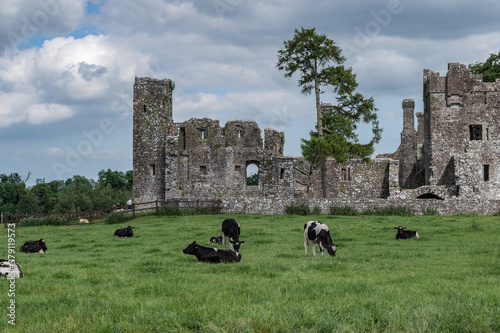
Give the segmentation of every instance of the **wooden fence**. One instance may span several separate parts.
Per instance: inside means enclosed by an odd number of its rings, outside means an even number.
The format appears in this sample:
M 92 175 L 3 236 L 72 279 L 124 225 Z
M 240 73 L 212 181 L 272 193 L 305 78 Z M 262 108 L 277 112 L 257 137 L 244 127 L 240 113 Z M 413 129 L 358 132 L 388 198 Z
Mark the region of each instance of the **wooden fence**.
M 28 218 L 39 218 L 52 216 L 66 219 L 69 225 L 82 224 L 78 221 L 85 218 L 90 224 L 104 222 L 104 218 L 112 212 L 121 212 L 126 215 L 128 215 L 133 219 L 143 216 L 177 214 L 181 215 L 186 213 L 189 209 L 194 214 L 221 214 L 221 200 L 199 200 L 177 199 L 170 199 L 165 201 L 154 200 L 156 201 L 133 204 L 131 209 L 121 209 L 119 210 L 112 208 L 97 210 L 77 212 L 55 213 L 31 214 L 3 214 L 2 221 L 5 227 L 14 225 L 17 227 L 22 227 L 22 220 Z

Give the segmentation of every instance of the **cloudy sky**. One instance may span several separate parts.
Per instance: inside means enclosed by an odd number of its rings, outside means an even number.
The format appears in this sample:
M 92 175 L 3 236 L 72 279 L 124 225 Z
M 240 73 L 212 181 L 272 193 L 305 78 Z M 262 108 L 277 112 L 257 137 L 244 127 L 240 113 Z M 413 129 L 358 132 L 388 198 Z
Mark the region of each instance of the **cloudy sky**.
M 221 126 L 233 119 L 255 119 L 262 130 L 269 127 L 285 132 L 285 156 L 300 156 L 300 138 L 307 138 L 315 123 L 314 96 L 301 95 L 296 76 L 288 80 L 275 68 L 278 52 L 284 41 L 293 38 L 294 27 L 316 28 L 318 33 L 325 34 L 340 46 L 357 76 L 360 92 L 366 97 L 374 97 L 384 138 L 376 147 L 375 154 L 395 152 L 399 144 L 402 127 L 402 99 L 414 98 L 417 111 L 422 111 L 422 69 L 430 69 L 445 75 L 448 62 L 472 63 L 486 60 L 489 54 L 500 52 L 499 0 L 466 1 L 462 0 L 358 0 L 354 1 L 312 0 L 185 0 L 5 0 L 0 9 L 0 173 L 17 172 L 24 176 L 31 172 L 30 186 L 38 178 L 48 181 L 80 175 L 95 179 L 101 169 L 132 170 L 132 92 L 135 75 L 173 79 L 176 84 L 173 99 L 174 121 L 179 122 L 194 117 L 219 119 Z M 322 102 L 335 102 L 335 96 L 325 92 Z

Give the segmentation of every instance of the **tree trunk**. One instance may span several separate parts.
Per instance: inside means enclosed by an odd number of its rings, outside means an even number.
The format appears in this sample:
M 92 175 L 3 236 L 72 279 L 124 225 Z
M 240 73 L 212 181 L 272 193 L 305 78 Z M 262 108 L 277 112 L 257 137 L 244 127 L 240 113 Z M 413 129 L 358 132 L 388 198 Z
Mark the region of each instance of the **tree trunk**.
M 318 137 L 323 138 L 324 134 L 323 133 L 323 128 L 322 121 L 323 115 L 321 106 L 319 82 L 316 78 L 315 83 L 316 106 L 317 110 L 317 119 Z M 328 189 L 328 182 L 326 166 L 326 161 L 327 157 L 325 156 L 322 161 L 320 166 L 321 174 L 321 186 L 322 190 L 323 198 L 330 199 L 330 193 Z

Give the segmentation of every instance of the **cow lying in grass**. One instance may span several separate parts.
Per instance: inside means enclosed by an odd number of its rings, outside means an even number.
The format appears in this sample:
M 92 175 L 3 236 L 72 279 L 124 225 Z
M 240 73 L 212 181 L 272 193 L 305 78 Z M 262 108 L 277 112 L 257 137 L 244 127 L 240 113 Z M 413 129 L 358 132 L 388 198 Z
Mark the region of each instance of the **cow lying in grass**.
M 307 256 L 307 247 L 309 246 L 309 242 L 311 242 L 311 248 L 314 257 L 315 255 L 315 245 L 317 242 L 323 257 L 325 248 L 331 256 L 335 256 L 337 249 L 338 245 L 333 244 L 327 225 L 322 223 L 318 221 L 308 221 L 304 226 L 304 238 L 305 256 Z
M 412 237 L 418 238 L 420 237 L 417 231 L 409 230 L 406 229 L 406 227 L 398 226 L 398 227 L 393 228 L 397 230 L 396 239 L 405 239 L 414 238 Z
M 22 252 L 29 253 L 43 253 L 47 251 L 47 248 L 44 240 L 42 239 L 41 239 L 37 241 L 26 241 L 20 248 Z
M 211 237 L 210 239 L 210 243 L 213 243 L 222 244 L 222 236 L 217 236 L 219 237 Z
M 114 237 L 132 237 L 133 235 L 133 231 L 134 227 L 129 226 L 126 228 L 117 229 L 114 234 Z
M 14 260 L 10 260 L 0 259 L 0 277 L 15 278 L 22 278 L 23 274 L 18 263 Z
M 201 262 L 218 263 L 223 262 L 227 263 L 234 262 L 239 262 L 241 259 L 241 255 L 238 253 L 231 250 L 223 250 L 201 246 L 194 241 L 190 245 L 183 250 L 183 253 L 193 255 Z

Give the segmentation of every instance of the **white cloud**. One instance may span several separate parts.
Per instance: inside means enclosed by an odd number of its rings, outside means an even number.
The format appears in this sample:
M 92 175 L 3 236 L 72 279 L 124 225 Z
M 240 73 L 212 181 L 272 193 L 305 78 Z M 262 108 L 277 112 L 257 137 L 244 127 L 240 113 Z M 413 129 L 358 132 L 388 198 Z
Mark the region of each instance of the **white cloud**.
M 31 125 L 38 125 L 52 123 L 65 119 L 70 118 L 74 115 L 74 112 L 67 106 L 59 104 L 35 104 L 27 109 L 27 123 Z

